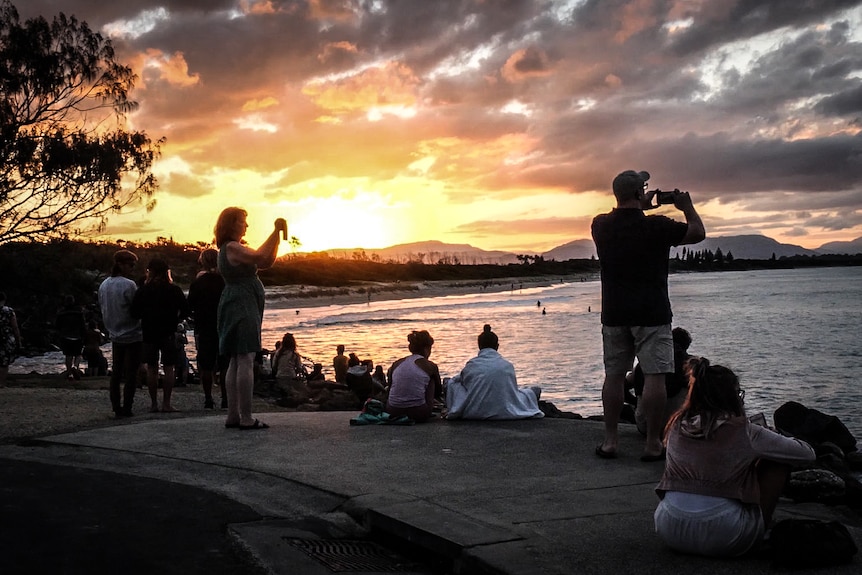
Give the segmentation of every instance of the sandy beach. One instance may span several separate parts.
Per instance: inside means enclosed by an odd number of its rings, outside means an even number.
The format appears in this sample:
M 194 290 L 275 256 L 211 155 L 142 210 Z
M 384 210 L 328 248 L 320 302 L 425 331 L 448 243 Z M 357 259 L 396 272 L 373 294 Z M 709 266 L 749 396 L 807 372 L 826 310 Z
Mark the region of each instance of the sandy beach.
M 550 286 L 554 284 L 598 280 L 598 273 L 585 273 L 562 276 L 551 276 L 512 278 L 501 278 L 482 280 L 451 280 L 420 282 L 358 282 L 349 287 L 337 288 L 329 288 L 313 286 L 267 286 L 267 306 L 284 309 L 359 304 L 376 301 L 442 297 L 480 293 L 498 293 L 508 291 Z

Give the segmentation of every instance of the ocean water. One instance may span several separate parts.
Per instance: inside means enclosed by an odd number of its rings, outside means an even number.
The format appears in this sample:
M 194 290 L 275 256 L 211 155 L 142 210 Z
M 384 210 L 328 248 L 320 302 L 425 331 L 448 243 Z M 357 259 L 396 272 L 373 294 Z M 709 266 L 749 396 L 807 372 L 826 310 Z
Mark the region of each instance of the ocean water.
M 679 274 L 670 276 L 670 291 L 675 325 L 688 329 L 694 339 L 689 351 L 735 370 L 745 391 L 748 413 L 764 412 L 771 425 L 773 412 L 786 401 L 795 401 L 839 417 L 862 443 L 862 386 L 859 382 L 862 369 L 862 267 Z M 301 354 L 324 365 L 324 371 L 331 377 L 331 361 L 338 344 L 387 368 L 394 360 L 407 355 L 407 334 L 412 330 L 427 329 L 435 339 L 431 360 L 437 363 L 444 377 L 455 375 L 476 352 L 476 337 L 488 322 L 500 338 L 500 352 L 515 365 L 519 385 L 542 385 L 544 398 L 561 409 L 587 415 L 601 414 L 600 392 L 603 378 L 600 313 L 601 302 L 599 281 L 576 281 L 547 287 L 468 295 L 375 302 L 352 305 L 289 309 L 269 305 L 264 317 L 263 346 L 272 349 L 286 330 L 294 334 Z M 40 369 L 21 357 L 9 371 L 21 373 Z M 62 370 L 62 358 L 58 357 L 49 372 Z M 51 363 L 53 353 L 40 359 Z
M 670 276 L 670 289 L 675 325 L 687 328 L 694 338 L 690 351 L 735 370 L 746 390 L 746 409 L 751 413 L 764 412 L 771 424 L 773 412 L 786 401 L 796 401 L 838 417 L 862 440 L 862 267 L 679 274 Z M 300 352 L 330 368 L 337 343 L 385 368 L 407 353 L 407 334 L 414 329 L 427 329 L 436 340 L 431 357 L 438 365 L 444 377 L 454 375 L 477 352 L 476 338 L 487 322 L 500 337 L 500 352 L 514 364 L 520 385 L 542 385 L 544 397 L 561 409 L 586 415 L 601 414 L 600 394 L 603 377 L 600 316 L 601 302 L 599 281 L 562 283 L 550 287 L 468 295 L 303 309 L 269 309 L 265 314 L 264 345 L 271 348 L 286 330 L 296 335 Z

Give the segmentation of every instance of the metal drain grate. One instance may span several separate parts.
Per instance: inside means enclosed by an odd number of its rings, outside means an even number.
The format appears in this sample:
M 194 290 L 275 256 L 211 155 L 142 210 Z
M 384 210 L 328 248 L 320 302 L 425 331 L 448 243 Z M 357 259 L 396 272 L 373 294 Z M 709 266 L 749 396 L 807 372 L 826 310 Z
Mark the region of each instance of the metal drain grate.
M 397 555 L 382 546 L 370 541 L 346 540 L 306 539 L 283 537 L 286 542 L 300 549 L 310 557 L 316 560 L 333 572 L 404 572 L 416 567 L 415 563 Z

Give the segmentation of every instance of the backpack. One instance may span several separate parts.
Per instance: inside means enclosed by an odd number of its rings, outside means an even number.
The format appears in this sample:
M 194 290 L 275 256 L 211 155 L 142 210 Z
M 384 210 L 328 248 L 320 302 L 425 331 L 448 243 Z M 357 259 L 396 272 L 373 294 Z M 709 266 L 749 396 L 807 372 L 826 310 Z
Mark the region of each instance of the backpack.
M 798 569 L 831 566 L 849 563 L 858 550 L 854 540 L 846 527 L 838 521 L 822 521 L 810 519 L 786 519 L 778 522 L 772 527 L 769 542 L 772 552 L 773 566 Z
M 805 441 L 813 446 L 826 442 L 830 442 L 840 447 L 845 454 L 856 450 L 856 439 L 843 423 L 836 417 L 805 406 L 797 402 L 790 401 L 779 407 L 774 413 L 773 419 L 776 427 L 779 431 Z

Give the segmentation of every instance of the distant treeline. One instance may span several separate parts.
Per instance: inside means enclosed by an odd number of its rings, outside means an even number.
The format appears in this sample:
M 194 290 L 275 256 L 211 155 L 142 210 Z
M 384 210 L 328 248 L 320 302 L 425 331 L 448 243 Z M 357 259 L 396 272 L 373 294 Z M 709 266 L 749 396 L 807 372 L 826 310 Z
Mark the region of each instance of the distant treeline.
M 156 243 L 91 243 L 68 241 L 45 243 L 9 243 L 0 245 L 0 290 L 6 293 L 8 304 L 14 308 L 25 331 L 39 339 L 47 338 L 57 312 L 67 294 L 74 296 L 77 302 L 97 315 L 96 291 L 99 283 L 110 273 L 114 251 L 123 248 L 135 252 L 141 260 L 137 272 L 142 276 L 147 263 L 154 257 L 162 257 L 169 263 L 174 282 L 186 289 L 199 270 L 197 262 L 199 252 L 205 245 L 177 244 L 165 238 Z M 264 285 L 295 285 L 337 288 L 362 286 L 366 282 L 475 281 L 550 276 L 599 275 L 599 262 L 594 259 L 555 261 L 536 256 L 520 258 L 520 263 L 501 265 L 488 264 L 470 265 L 451 263 L 426 264 L 417 262 L 398 263 L 361 258 L 335 258 L 323 253 L 282 256 L 272 268 L 259 272 Z M 721 271 L 761 269 L 782 269 L 800 267 L 862 265 L 862 254 L 851 256 L 803 256 L 762 260 L 741 260 L 719 251 L 715 253 L 708 251 L 686 251 L 684 255 L 670 260 L 671 271 Z M 30 337 L 30 344 L 40 345 Z
M 771 258 L 763 260 L 759 259 L 735 259 L 730 251 L 725 255 L 720 248 L 714 251 L 710 250 L 698 250 L 684 249 L 680 255 L 670 260 L 670 271 L 739 271 L 767 269 L 789 269 L 811 267 L 855 266 L 862 265 L 862 254 L 846 255 L 837 255 L 833 254 L 812 256 L 808 255 L 785 256 L 778 259 L 774 253 Z

